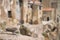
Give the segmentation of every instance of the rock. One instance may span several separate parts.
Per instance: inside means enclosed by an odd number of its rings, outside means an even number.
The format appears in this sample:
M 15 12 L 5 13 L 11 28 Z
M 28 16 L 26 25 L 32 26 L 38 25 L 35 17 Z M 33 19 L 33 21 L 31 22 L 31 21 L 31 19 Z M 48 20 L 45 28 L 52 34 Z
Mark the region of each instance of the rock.
M 7 31 L 14 33 L 17 29 L 18 28 L 6 28 L 6 32 Z

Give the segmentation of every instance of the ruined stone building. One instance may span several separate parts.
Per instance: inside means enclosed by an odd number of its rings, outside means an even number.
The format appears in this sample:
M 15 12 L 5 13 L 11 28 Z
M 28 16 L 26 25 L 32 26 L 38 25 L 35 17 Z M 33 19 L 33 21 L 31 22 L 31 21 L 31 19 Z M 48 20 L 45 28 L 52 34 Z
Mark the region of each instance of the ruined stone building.
M 29 23 L 37 24 L 42 22 L 43 21 L 47 21 L 52 20 L 56 22 L 57 18 L 56 15 L 57 17 L 56 13 L 57 15 L 56 11 L 57 7 L 57 2 L 58 4 L 57 0 L 0 0 L 0 12 L 1 18 L 7 20 L 12 19 L 16 19 L 20 21 L 20 22 Z
M 21 7 L 22 11 L 21 10 L 22 14 L 21 13 L 22 17 L 21 19 L 24 20 L 24 23 L 28 22 L 28 23 L 32 21 L 32 22 L 38 24 L 36 23 L 41 23 L 41 21 L 47 21 L 52 20 L 56 22 L 56 13 L 57 15 L 56 11 L 57 5 L 57 1 L 55 0 L 41 0 L 43 1 L 39 0 L 24 0 L 26 1 L 23 0 L 21 1 L 22 3 Z M 26 12 L 26 13 L 25 14 L 25 12 Z

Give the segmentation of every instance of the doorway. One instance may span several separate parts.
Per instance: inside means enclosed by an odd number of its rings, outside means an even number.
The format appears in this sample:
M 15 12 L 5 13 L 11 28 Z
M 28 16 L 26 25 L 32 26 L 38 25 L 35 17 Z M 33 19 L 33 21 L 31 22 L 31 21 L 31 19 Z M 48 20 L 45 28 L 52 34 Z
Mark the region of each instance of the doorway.
M 48 22 L 50 20 L 48 16 L 47 19 Z

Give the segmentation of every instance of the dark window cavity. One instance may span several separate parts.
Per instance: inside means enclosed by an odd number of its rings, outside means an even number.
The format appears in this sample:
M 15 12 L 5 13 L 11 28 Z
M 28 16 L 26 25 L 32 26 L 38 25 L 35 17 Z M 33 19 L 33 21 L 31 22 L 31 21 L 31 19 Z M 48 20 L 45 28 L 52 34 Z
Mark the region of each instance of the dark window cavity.
M 47 21 L 49 21 L 49 17 L 47 17 Z
M 8 17 L 11 18 L 12 18 L 12 16 L 11 11 L 8 11 Z

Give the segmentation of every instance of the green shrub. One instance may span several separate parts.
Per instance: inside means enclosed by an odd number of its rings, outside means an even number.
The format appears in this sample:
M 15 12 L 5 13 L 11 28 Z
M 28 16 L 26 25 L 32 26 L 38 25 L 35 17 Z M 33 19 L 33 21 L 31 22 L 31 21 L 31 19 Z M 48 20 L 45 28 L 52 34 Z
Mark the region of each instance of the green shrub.
M 5 29 L 6 23 L 7 22 L 4 22 L 0 24 L 3 31 Z
M 22 24 L 20 28 L 20 33 L 23 35 L 31 36 L 28 34 L 31 33 L 29 29 L 23 25 Z
M 48 34 L 44 32 L 44 33 L 41 34 L 45 37 L 48 37 Z

